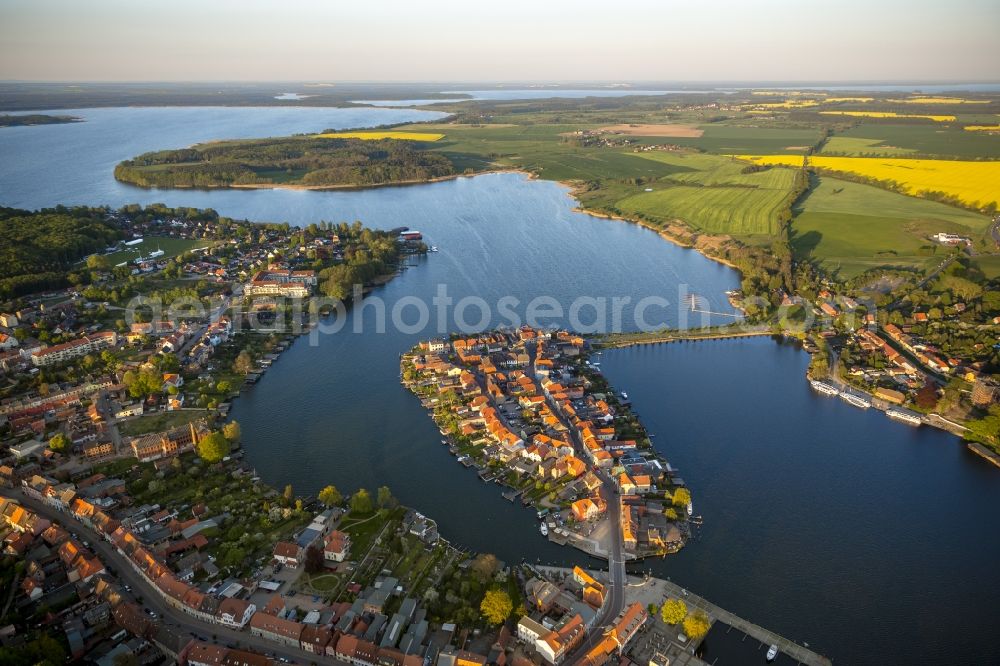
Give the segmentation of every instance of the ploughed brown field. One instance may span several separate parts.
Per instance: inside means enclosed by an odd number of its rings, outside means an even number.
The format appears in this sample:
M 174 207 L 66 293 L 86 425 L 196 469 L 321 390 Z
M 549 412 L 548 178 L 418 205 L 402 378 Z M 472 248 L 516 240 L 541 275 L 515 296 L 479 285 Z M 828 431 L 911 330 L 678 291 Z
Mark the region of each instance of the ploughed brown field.
M 703 136 L 703 130 L 694 125 L 686 124 L 621 124 L 601 128 L 597 131 L 601 132 L 639 136 L 670 137 L 683 138 L 697 138 Z

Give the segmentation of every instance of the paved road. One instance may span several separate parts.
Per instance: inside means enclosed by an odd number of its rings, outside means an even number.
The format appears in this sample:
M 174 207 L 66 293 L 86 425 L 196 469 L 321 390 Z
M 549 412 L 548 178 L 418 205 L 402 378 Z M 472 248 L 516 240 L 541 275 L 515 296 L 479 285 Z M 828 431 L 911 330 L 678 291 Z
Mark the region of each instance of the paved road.
M 108 432 L 111 438 L 115 454 L 122 454 L 122 438 L 115 418 L 111 408 L 107 390 L 102 390 L 99 394 L 97 400 L 98 410 L 104 418 L 108 428 Z
M 609 585 L 605 602 L 601 608 L 594 623 L 594 628 L 574 653 L 565 659 L 565 664 L 573 664 L 603 639 L 604 634 L 625 606 L 625 587 L 627 582 L 625 566 L 625 557 L 621 526 L 621 498 L 613 479 L 603 470 L 599 469 L 595 472 L 602 482 L 608 504 L 607 517 L 609 528 Z M 550 407 L 570 433 L 573 444 L 580 458 L 585 461 L 585 448 L 576 429 L 569 424 L 551 399 Z M 539 381 L 535 366 L 536 345 L 525 345 L 530 361 L 529 369 L 532 379 Z
M 19 489 L 3 489 L 1 494 L 22 504 L 37 513 L 62 525 L 90 544 L 91 549 L 97 553 L 105 564 L 114 567 L 117 580 L 132 587 L 133 594 L 142 598 L 141 605 L 152 610 L 158 614 L 162 623 L 178 628 L 184 632 L 210 642 L 215 640 L 219 643 L 271 654 L 276 658 L 283 658 L 293 663 L 347 664 L 333 658 L 318 656 L 300 649 L 295 649 L 250 635 L 249 631 L 239 631 L 226 627 L 201 621 L 167 604 L 160 595 L 109 542 L 69 514 L 60 512 L 48 505 L 27 496 Z

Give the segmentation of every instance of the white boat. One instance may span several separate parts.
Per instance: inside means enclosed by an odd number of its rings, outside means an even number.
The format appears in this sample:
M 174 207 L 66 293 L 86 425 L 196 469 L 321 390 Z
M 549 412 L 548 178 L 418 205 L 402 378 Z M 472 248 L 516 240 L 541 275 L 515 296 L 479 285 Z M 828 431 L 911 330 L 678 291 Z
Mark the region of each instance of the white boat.
M 628 394 L 624 391 L 623 390 L 620 394 L 623 399 L 628 400 Z
M 813 389 L 826 395 L 836 396 L 840 394 L 840 392 L 836 387 L 824 382 L 816 380 L 811 380 L 810 383 Z
M 871 401 L 868 399 L 845 391 L 840 393 L 840 397 L 845 401 L 854 406 L 864 409 L 871 408 Z
M 776 644 L 771 644 L 768 650 L 766 657 L 767 661 L 769 662 L 773 661 L 776 657 L 778 653 L 778 649 Z
M 886 413 L 889 417 L 917 427 L 922 424 L 921 418 L 908 412 L 893 408 L 886 410 Z
M 693 513 L 693 502 L 689 501 L 686 508 L 689 518 Z
M 543 522 L 540 526 L 540 531 L 543 536 L 548 536 L 549 530 L 547 524 Z
M 430 252 L 438 252 L 439 250 L 437 246 L 431 246 L 429 249 Z

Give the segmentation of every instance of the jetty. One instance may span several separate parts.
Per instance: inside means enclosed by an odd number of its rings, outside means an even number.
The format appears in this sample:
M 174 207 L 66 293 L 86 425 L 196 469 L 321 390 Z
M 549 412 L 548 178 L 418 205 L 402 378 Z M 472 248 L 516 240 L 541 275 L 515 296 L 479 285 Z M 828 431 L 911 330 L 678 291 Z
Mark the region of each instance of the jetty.
M 968 442 L 967 447 L 969 450 L 987 460 L 1000 468 L 1000 455 L 978 442 Z
M 772 336 L 774 331 L 768 326 L 726 326 L 697 329 L 666 329 L 655 331 L 631 333 L 614 333 L 596 337 L 592 341 L 596 348 L 621 348 L 634 346 L 686 341 L 742 338 Z

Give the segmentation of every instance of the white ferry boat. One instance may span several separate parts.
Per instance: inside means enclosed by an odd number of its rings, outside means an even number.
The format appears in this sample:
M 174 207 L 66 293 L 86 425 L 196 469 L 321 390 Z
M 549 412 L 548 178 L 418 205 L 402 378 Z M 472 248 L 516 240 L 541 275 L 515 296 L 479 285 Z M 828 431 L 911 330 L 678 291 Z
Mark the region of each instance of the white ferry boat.
M 540 531 L 543 536 L 548 536 L 549 530 L 547 524 L 543 522 L 540 526 Z
M 839 390 L 830 384 L 816 380 L 811 380 L 810 383 L 813 389 L 825 395 L 835 396 L 840 394 Z
M 859 408 L 866 409 L 870 408 L 872 404 L 868 398 L 862 397 L 846 391 L 840 393 L 840 397 L 845 401 L 854 406 Z
M 886 410 L 886 413 L 889 417 L 917 427 L 922 424 L 922 420 L 917 416 L 908 412 L 893 408 Z

